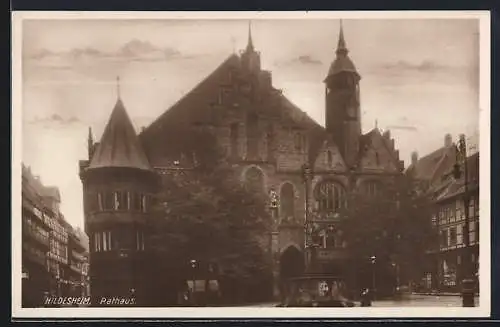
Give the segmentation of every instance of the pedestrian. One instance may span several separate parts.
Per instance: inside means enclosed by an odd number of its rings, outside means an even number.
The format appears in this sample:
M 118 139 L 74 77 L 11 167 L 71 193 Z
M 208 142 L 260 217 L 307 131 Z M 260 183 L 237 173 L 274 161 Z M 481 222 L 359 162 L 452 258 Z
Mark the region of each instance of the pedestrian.
M 364 307 L 372 306 L 371 292 L 370 292 L 369 288 L 365 288 L 362 293 L 361 296 L 361 306 Z

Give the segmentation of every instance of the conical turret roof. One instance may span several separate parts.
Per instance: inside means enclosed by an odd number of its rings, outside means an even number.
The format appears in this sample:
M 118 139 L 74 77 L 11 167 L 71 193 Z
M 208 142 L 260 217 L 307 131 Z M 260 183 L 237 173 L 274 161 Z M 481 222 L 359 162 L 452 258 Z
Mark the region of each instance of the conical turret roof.
M 329 69 L 327 77 L 325 81 L 331 76 L 335 75 L 342 72 L 350 72 L 354 73 L 359 76 L 359 75 L 355 66 L 348 54 L 348 50 L 347 48 L 343 30 L 342 22 L 341 20 L 340 25 L 339 36 L 337 45 L 336 54 L 336 59 L 332 63 Z
M 146 170 L 152 170 L 146 156 L 137 136 L 132 123 L 120 98 L 118 98 L 109 120 L 106 126 L 100 142 L 97 147 L 90 163 L 89 169 L 109 167 L 121 167 L 134 168 Z

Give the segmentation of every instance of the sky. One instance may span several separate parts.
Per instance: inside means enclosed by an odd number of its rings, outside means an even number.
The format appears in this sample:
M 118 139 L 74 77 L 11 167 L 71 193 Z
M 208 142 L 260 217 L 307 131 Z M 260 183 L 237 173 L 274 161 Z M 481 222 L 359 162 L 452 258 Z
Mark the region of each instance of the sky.
M 22 115 L 23 161 L 45 184 L 58 186 L 61 193 L 61 211 L 73 226 L 83 226 L 82 186 L 78 174 L 78 161 L 86 158 L 87 132 L 91 126 L 98 141 L 117 98 L 116 76 L 120 76 L 120 95 L 137 130 L 149 124 L 212 71 L 227 57 L 245 47 L 247 42 L 248 20 L 173 20 L 163 19 L 101 20 L 24 20 L 23 25 L 22 62 Z M 479 21 L 475 19 L 343 19 L 344 33 L 350 55 L 360 74 L 362 128 L 365 133 L 377 126 L 383 130 L 389 129 L 407 167 L 413 150 L 422 156 L 442 146 L 445 134 L 450 133 L 456 141 L 461 132 L 469 136 L 472 143 L 477 143 L 479 119 Z M 252 20 L 253 45 L 261 52 L 262 68 L 272 72 L 274 86 L 281 89 L 288 98 L 324 126 L 324 86 L 322 82 L 333 59 L 339 31 L 339 19 L 289 20 Z

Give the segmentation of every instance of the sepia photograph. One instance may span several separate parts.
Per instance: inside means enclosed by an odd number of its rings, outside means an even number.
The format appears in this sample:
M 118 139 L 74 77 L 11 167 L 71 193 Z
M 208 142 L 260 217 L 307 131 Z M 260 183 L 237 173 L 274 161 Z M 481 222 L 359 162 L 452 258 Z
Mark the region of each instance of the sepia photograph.
M 13 12 L 13 27 L 12 300 L 14 317 L 441 317 L 488 316 L 490 308 L 490 93 L 490 20 L 488 12 L 424 12 L 128 12 Z

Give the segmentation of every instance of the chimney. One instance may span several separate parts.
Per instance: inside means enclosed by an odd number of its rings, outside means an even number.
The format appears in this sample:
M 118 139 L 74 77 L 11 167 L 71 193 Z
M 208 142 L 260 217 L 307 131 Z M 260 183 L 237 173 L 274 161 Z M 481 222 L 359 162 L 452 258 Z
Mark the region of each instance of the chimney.
M 446 134 L 445 136 L 444 143 L 444 147 L 451 147 L 453 143 L 452 141 L 452 137 L 451 134 Z
M 411 163 L 412 165 L 416 165 L 416 164 L 418 160 L 418 154 L 415 150 L 413 153 L 412 151 L 411 158 Z

